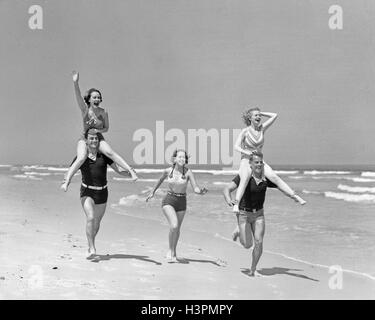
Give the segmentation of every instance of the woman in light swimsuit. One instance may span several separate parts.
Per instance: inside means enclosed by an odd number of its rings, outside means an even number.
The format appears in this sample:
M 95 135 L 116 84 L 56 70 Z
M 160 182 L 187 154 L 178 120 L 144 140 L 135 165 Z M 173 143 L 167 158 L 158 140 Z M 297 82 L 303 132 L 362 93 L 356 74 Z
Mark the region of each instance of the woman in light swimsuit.
M 102 96 L 99 90 L 92 88 L 88 90 L 84 97 L 82 97 L 78 82 L 80 73 L 73 71 L 73 80 L 76 99 L 82 115 L 83 123 L 83 132 L 86 132 L 90 128 L 94 128 L 98 134 L 99 140 L 99 151 L 115 162 L 120 167 L 127 171 L 131 174 L 133 180 L 135 181 L 137 177 L 135 170 L 127 164 L 125 160 L 112 149 L 108 143 L 104 139 L 102 133 L 107 132 L 109 128 L 109 120 L 107 111 L 99 106 L 102 101 Z M 77 150 L 77 158 L 69 168 L 61 187 L 66 192 L 71 179 L 84 162 L 88 156 L 86 143 L 83 133 L 78 141 Z
M 235 144 L 235 150 L 241 152 L 241 159 L 239 172 L 240 178 L 240 183 L 237 190 L 233 210 L 235 212 L 239 212 L 238 205 L 243 195 L 252 173 L 249 162 L 249 158 L 252 152 L 256 150 L 258 151 L 262 151 L 264 140 L 264 132 L 273 124 L 277 117 L 277 113 L 261 112 L 259 108 L 251 108 L 243 114 L 243 120 L 247 126 L 239 135 Z M 302 205 L 303 205 L 307 202 L 296 194 L 273 170 L 268 164 L 264 162 L 264 173 L 265 177 L 275 184 L 283 193 Z M 261 120 L 262 116 L 269 118 L 262 125 Z
M 207 192 L 207 188 L 200 188 L 197 184 L 192 171 L 184 166 L 188 163 L 188 156 L 185 150 L 176 150 L 172 156 L 172 166 L 164 170 L 162 175 L 153 190 L 149 194 L 146 199 L 146 202 L 153 197 L 156 191 L 166 178 L 167 179 L 168 185 L 168 191 L 162 202 L 162 210 L 168 222 L 170 230 L 169 231 L 169 250 L 167 254 L 167 259 L 171 262 L 178 262 L 176 254 L 176 249 L 180 234 L 180 230 L 186 210 L 186 191 L 189 180 L 195 193 L 202 195 Z

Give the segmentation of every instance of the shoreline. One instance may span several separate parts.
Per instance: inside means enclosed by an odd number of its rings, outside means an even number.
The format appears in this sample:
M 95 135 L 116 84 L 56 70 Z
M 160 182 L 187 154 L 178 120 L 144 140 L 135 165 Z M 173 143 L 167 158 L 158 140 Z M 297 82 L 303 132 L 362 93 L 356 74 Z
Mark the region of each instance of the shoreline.
M 3 188 L 3 200 L 0 206 L 1 225 L 0 234 L 1 265 L 0 278 L 0 299 L 123 299 L 148 300 L 209 299 L 240 300 L 265 299 L 375 299 L 375 281 L 365 277 L 344 271 L 342 275 L 343 285 L 341 289 L 329 289 L 329 283 L 332 276 L 327 268 L 306 264 L 268 251 L 266 245 L 257 270 L 264 276 L 251 278 L 245 274 L 250 265 L 250 252 L 239 245 L 206 233 L 182 227 L 178 252 L 185 260 L 181 263 L 168 264 L 164 258 L 167 247 L 168 227 L 156 221 L 118 214 L 110 206 L 123 192 L 112 186 L 106 214 L 97 238 L 98 261 L 85 260 L 86 244 L 84 229 L 84 215 L 80 206 L 78 193 L 74 185 L 66 194 L 58 189 L 58 182 L 20 181 L 8 177 L 0 179 L 0 184 Z

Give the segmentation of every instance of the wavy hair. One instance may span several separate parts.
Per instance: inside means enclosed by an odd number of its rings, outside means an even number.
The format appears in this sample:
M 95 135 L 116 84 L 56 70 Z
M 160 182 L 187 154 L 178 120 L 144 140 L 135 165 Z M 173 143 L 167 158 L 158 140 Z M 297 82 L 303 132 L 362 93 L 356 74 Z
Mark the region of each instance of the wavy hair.
M 255 108 L 251 108 L 246 111 L 242 114 L 242 118 L 244 122 L 247 125 L 245 126 L 250 126 L 251 124 L 251 117 L 253 112 L 256 111 L 260 111 L 260 108 L 258 107 L 253 107 Z
M 169 178 L 172 178 L 173 176 L 173 174 L 176 164 L 174 161 L 177 156 L 178 152 L 184 152 L 185 156 L 185 163 L 183 166 L 182 180 L 183 179 L 185 179 L 185 165 L 186 164 L 188 164 L 189 155 L 188 154 L 184 149 L 176 149 L 173 153 L 171 157 L 172 167 L 171 174 L 170 172 Z
M 89 101 L 92 93 L 94 92 L 98 92 L 100 96 L 100 102 L 102 102 L 102 96 L 101 92 L 97 89 L 96 88 L 92 88 L 88 90 L 85 94 L 83 98 L 88 107 L 90 107 L 90 103 Z

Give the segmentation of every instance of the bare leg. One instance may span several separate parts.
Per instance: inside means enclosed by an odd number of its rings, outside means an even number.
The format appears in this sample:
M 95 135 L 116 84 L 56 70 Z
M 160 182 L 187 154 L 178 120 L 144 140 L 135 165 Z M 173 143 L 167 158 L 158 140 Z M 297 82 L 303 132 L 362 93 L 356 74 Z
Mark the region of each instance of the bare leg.
M 241 160 L 240 165 L 239 173 L 240 177 L 240 182 L 238 188 L 236 192 L 235 201 L 236 202 L 233 207 L 233 212 L 239 212 L 239 203 L 245 191 L 247 185 L 250 179 L 252 171 L 249 162 L 249 160 L 245 158 Z
M 295 191 L 290 188 L 289 185 L 284 182 L 273 170 L 268 164 L 264 163 L 264 173 L 266 177 L 267 178 L 272 182 L 277 185 L 278 189 L 282 192 L 287 196 L 291 198 L 295 201 L 303 205 L 307 202 L 306 201 L 296 194 Z
M 169 250 L 167 254 L 167 258 L 172 261 L 176 261 L 176 249 L 179 233 L 179 220 L 177 214 L 175 210 L 172 206 L 168 205 L 164 205 L 162 209 L 165 216 L 168 222 L 169 226 L 169 237 L 168 235 L 169 243 Z
M 88 258 L 94 257 L 92 256 L 96 254 L 95 242 L 95 238 L 99 230 L 100 226 L 100 222 L 104 214 L 106 207 L 106 203 L 96 205 L 93 199 L 89 197 L 82 197 L 81 202 L 82 206 L 86 215 L 86 234 L 88 242 L 89 249 L 88 250 Z
M 265 221 L 264 217 L 261 217 L 255 220 L 251 225 L 254 237 L 254 246 L 252 254 L 252 263 L 250 272 L 249 276 L 254 276 L 256 271 L 256 267 L 262 254 L 263 248 L 263 240 L 265 232 Z
M 238 237 L 239 237 L 240 233 L 238 225 L 237 225 L 233 231 L 232 234 L 232 239 L 233 241 L 237 241 Z
M 177 255 L 176 250 L 177 245 L 180 235 L 181 226 L 184 219 L 185 213 L 187 211 L 177 211 L 176 214 L 177 214 L 178 224 L 176 234 L 176 236 L 174 240 L 173 246 L 173 250 L 175 254 L 176 259 L 177 259 Z
M 238 214 L 237 218 L 239 234 L 240 242 L 244 248 L 248 249 L 252 247 L 253 243 L 253 231 L 252 231 L 250 223 L 248 223 L 246 218 L 239 215 Z
M 123 158 L 113 150 L 109 144 L 104 140 L 101 140 L 99 146 L 99 150 L 109 158 L 112 160 L 119 166 L 125 170 L 129 171 L 133 179 L 136 180 L 137 176 L 133 169 L 129 166 Z
M 85 141 L 84 140 L 80 140 L 78 141 L 77 150 L 77 158 L 69 168 L 66 174 L 63 182 L 61 186 L 61 189 L 66 192 L 73 176 L 79 169 L 87 158 L 87 146 Z

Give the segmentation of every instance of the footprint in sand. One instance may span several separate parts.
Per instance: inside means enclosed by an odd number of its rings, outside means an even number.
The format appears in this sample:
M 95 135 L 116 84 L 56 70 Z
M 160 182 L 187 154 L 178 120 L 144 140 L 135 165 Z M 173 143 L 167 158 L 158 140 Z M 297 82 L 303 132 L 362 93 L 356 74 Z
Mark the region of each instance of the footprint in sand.
M 81 285 L 86 287 L 97 288 L 95 284 L 94 283 L 86 282 L 82 282 Z
M 72 258 L 70 254 L 64 253 L 66 254 L 60 255 L 60 259 L 72 260 Z
M 84 246 L 80 244 L 81 242 L 81 240 L 77 238 L 74 238 L 72 234 L 64 234 L 63 237 L 64 238 L 63 241 L 67 242 L 71 244 L 72 244 L 71 247 L 76 248 L 84 248 Z
M 73 244 L 72 247 L 73 248 L 83 248 L 85 247 L 81 245 L 77 245 Z
M 278 288 L 275 284 L 268 284 L 268 286 L 272 288 L 272 292 L 281 298 L 283 295 L 283 294 Z

